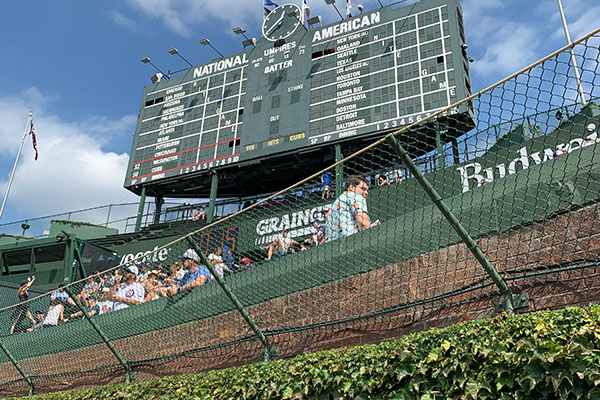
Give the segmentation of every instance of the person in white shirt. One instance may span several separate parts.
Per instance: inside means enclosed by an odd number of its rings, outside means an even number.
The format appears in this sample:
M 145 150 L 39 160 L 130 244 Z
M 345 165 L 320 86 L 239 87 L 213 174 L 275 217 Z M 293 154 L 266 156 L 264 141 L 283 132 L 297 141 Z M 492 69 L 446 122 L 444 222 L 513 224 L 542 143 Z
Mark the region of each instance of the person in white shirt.
M 49 327 L 56 326 L 65 322 L 66 322 L 64 318 L 63 311 L 64 313 L 64 307 L 61 301 L 57 300 L 52 300 L 49 308 L 45 318 L 43 322 L 43 327 Z
M 145 290 L 142 284 L 136 281 L 139 272 L 137 266 L 129 265 L 124 270 L 125 274 L 123 278 L 123 282 L 120 287 L 118 287 L 113 296 L 112 299 L 114 303 L 113 311 L 115 311 L 126 308 L 130 306 L 139 304 L 144 302 L 145 294 Z

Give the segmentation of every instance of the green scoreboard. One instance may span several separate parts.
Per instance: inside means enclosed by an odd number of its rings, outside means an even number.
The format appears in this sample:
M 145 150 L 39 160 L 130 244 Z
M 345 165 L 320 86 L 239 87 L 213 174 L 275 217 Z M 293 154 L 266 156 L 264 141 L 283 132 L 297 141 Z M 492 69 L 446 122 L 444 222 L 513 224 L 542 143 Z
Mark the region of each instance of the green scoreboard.
M 415 122 L 470 95 L 470 83 L 460 5 L 454 0 L 426 0 L 399 8 L 384 7 L 325 26 L 306 28 L 300 23 L 301 11 L 296 4 L 285 4 L 274 10 L 263 23 L 262 37 L 252 49 L 190 68 L 185 74 L 147 86 L 144 91 L 124 187 L 138 193 L 145 184 L 155 195 L 190 197 L 206 195 L 210 186 L 209 173 L 217 173 L 223 183 L 219 189 L 219 195 L 239 195 L 272 191 L 332 162 L 332 145 L 358 143 Z M 452 119 L 466 122 L 446 133 L 446 140 L 458 136 L 472 127 L 471 112 L 466 109 L 451 109 Z

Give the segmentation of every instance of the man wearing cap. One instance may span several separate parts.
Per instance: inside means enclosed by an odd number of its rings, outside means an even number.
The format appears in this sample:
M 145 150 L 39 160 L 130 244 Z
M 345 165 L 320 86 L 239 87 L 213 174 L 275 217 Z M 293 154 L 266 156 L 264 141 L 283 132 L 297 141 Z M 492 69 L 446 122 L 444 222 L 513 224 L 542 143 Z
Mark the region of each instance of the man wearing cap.
M 114 302 L 113 311 L 115 311 L 144 302 L 145 290 L 142 284 L 136 281 L 139 272 L 137 267 L 133 265 L 128 265 L 124 270 L 123 282 L 119 288 L 115 292 L 112 298 Z
M 181 257 L 183 260 L 183 268 L 187 270 L 183 277 L 179 282 L 179 291 L 189 291 L 198 286 L 201 286 L 210 282 L 213 278 L 209 270 L 205 266 L 200 264 L 200 258 L 194 250 L 188 248 Z M 175 287 L 168 293 L 172 295 L 177 292 L 177 287 Z
M 223 262 L 226 266 L 229 271 L 233 272 L 233 268 L 234 258 L 230 251 L 228 246 L 226 245 L 224 246 L 223 247 L 223 251 L 224 251 L 222 255 Z
M 325 240 L 325 228 L 321 223 L 319 219 L 313 219 L 312 223 L 314 230 L 311 237 L 313 246 L 317 246 L 323 244 Z

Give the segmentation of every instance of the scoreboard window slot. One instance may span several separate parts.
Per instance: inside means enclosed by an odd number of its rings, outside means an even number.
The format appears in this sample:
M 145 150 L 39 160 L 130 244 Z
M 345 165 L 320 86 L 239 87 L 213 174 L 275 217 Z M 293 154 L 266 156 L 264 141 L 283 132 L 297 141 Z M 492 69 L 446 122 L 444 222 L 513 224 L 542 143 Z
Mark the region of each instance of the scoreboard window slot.
M 145 106 L 146 107 L 148 107 L 154 104 L 154 99 L 146 101 Z
M 396 34 L 398 34 L 414 30 L 416 29 L 416 21 L 414 16 L 409 16 L 409 17 L 396 21 Z
M 376 107 L 375 108 L 375 122 L 392 119 L 396 117 L 396 108 L 395 104 L 386 104 L 388 105 L 384 105 Z
M 432 10 L 418 14 L 418 22 L 419 26 L 425 26 L 430 25 L 436 23 L 440 21 L 439 16 L 439 9 L 437 8 Z
M 231 96 L 236 95 L 239 93 L 240 88 L 240 84 L 239 82 L 235 82 L 237 83 L 227 85 L 225 88 L 224 93 L 224 97 L 227 97 Z
M 417 44 L 417 36 L 416 31 L 410 31 L 412 32 L 408 32 L 401 35 L 396 36 L 395 40 L 396 42 L 396 46 L 399 50 L 406 47 L 413 46 Z
M 234 140 L 229 142 L 229 148 L 239 147 L 241 139 L 239 138 L 238 138 Z
M 419 97 L 415 97 L 407 99 L 402 100 L 398 101 L 399 115 L 402 116 L 418 113 L 423 111 L 421 103 L 420 95 Z
M 291 97 L 290 104 L 296 104 L 300 102 L 300 91 L 293 91 L 295 92 L 291 92 Z
M 439 64 L 443 64 L 444 62 L 444 56 L 438 56 L 436 59 L 437 63 Z
M 258 100 L 258 101 L 253 102 L 253 114 L 256 114 L 261 112 L 262 104 L 262 100 Z
M 320 105 L 312 106 L 310 107 L 309 118 L 311 120 L 318 119 L 324 116 L 323 113 L 323 106 L 322 104 Z
M 205 119 L 203 127 L 203 131 L 206 132 L 206 131 L 215 129 L 218 127 L 219 117 L 220 116 L 214 116 Z
M 418 50 L 418 46 L 413 46 L 415 47 L 412 47 L 401 50 L 398 59 L 398 63 L 401 64 L 405 64 L 417 61 L 419 60 Z
M 424 102 L 424 110 L 426 111 L 440 108 L 448 106 L 447 92 L 445 91 L 441 91 L 427 94 L 423 96 Z
M 418 63 L 414 63 L 404 66 L 400 67 L 397 69 L 398 75 L 398 81 L 405 81 L 414 79 L 419 77 L 420 76 L 419 65 Z
M 280 107 L 281 99 L 280 95 L 274 95 L 271 99 L 271 109 L 276 109 Z
M 427 42 L 432 40 L 439 39 L 442 37 L 441 33 L 441 29 L 440 25 L 435 25 L 420 29 L 419 30 L 419 39 L 421 43 L 423 42 Z
M 244 108 L 240 108 L 238 111 L 238 115 L 239 117 L 243 116 L 244 112 Z
M 399 98 L 409 97 L 412 96 L 416 95 L 420 93 L 420 84 L 419 80 L 412 80 L 407 82 L 398 84 L 398 94 Z
M 387 24 L 376 27 L 369 30 L 370 35 L 371 39 L 372 40 L 376 38 L 380 38 L 379 39 L 391 36 L 394 34 L 393 23 L 387 23 Z M 361 42 L 364 41 L 364 37 L 361 41 Z
M 228 84 L 241 80 L 241 77 L 242 73 L 241 69 L 237 69 L 237 70 L 227 72 L 226 76 L 225 83 Z
M 209 88 L 214 88 L 220 86 L 222 86 L 224 83 L 224 73 L 223 73 L 210 77 L 209 86 Z
M 204 91 L 207 89 L 208 85 L 208 78 L 204 78 L 198 81 L 193 84 L 197 91 Z
M 323 56 L 324 54 L 323 50 L 318 51 L 314 52 L 312 54 L 312 60 L 317 59 Z
M 385 87 L 374 91 L 373 96 L 375 104 L 378 104 L 385 103 L 391 100 L 395 97 L 395 88 L 393 87 Z
M 269 130 L 269 134 L 272 135 L 277 135 L 279 132 L 279 120 L 274 120 L 276 121 L 270 121 Z
M 373 76 L 373 82 L 375 87 L 379 86 L 383 86 L 395 83 L 395 71 L 392 69 L 389 70 L 377 73 L 376 72 Z
M 208 91 L 206 101 L 209 102 L 221 99 L 222 97 L 222 88 L 215 88 L 217 89 L 212 89 Z
M 156 98 L 154 102 L 156 104 L 158 104 L 164 102 L 164 97 L 158 97 L 160 98 Z
M 314 121 L 316 122 L 311 122 L 309 128 L 309 135 L 312 136 L 316 136 L 321 134 L 322 132 L 321 125 L 322 127 L 322 122 L 320 121 Z
M 237 96 L 235 97 L 231 97 L 224 100 L 222 104 L 222 112 L 226 112 L 234 110 L 238 108 L 238 102 L 239 98 Z

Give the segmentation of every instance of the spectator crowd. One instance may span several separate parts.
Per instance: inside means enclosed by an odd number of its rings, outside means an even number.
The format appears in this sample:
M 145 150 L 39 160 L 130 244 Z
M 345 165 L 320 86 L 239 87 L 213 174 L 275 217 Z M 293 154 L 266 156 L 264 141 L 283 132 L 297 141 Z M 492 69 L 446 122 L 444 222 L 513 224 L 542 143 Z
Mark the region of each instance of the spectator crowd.
M 85 314 L 79 309 L 78 302 L 92 316 L 118 311 L 145 302 L 190 291 L 199 286 L 209 284 L 216 279 L 193 249 L 187 249 L 180 258 L 181 260 L 166 267 L 159 263 L 152 269 L 150 261 L 144 261 L 140 267 L 131 263 L 123 268 L 101 274 L 96 270 L 89 276 L 80 292 L 76 294 L 74 300 L 65 290 L 64 285 L 60 285 L 50 296 L 50 304 L 47 310 L 36 309 L 35 319 L 29 310 L 28 290 L 35 280 L 35 275 L 23 280 L 17 293 L 19 304 L 13 312 L 10 333 L 27 318 L 32 323 L 27 332 L 63 324 L 69 320 L 83 318 Z M 313 229 L 308 238 L 300 243 L 291 238 L 286 229 L 267 246 L 267 260 L 298 251 L 304 251 L 327 242 L 348 236 L 371 227 L 366 201 L 369 189 L 369 183 L 363 176 L 353 175 L 347 178 L 343 193 L 335 200 L 330 209 L 323 211 L 324 225 L 318 218 L 312 221 Z M 215 272 L 221 278 L 228 274 L 249 269 L 253 266 L 247 257 L 241 259 L 239 264 L 235 265 L 235 259 L 228 245 L 216 249 L 207 257 Z M 65 316 L 66 307 L 70 310 L 80 310 Z

